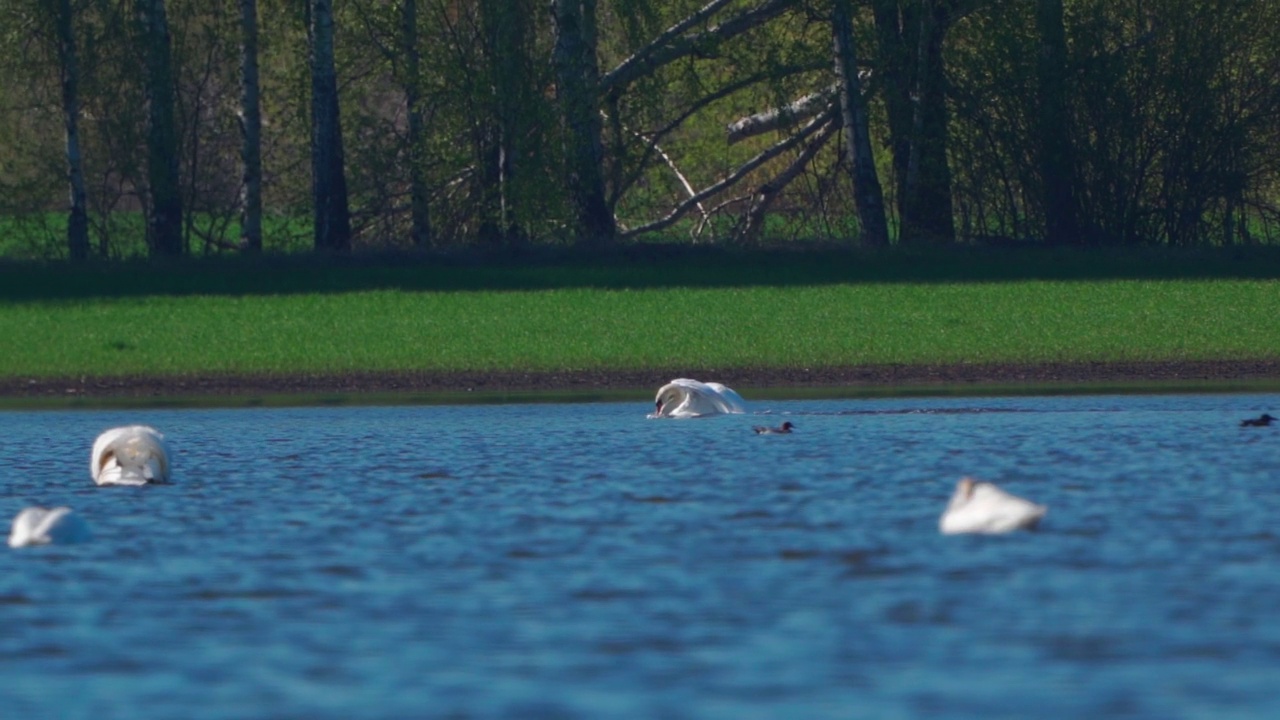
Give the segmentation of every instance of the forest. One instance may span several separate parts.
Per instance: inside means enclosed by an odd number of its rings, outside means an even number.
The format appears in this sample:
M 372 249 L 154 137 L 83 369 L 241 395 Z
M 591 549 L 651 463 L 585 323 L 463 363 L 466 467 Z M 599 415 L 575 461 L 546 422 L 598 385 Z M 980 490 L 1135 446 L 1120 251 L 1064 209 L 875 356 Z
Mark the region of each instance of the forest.
M 988 245 L 1212 247 L 1277 243 L 1280 225 L 1280 3 L 1262 0 L 214 0 L 0 0 L 0 73 L 0 259 L 96 262 L 125 258 L 565 246 L 592 250 L 632 243 L 853 247 Z

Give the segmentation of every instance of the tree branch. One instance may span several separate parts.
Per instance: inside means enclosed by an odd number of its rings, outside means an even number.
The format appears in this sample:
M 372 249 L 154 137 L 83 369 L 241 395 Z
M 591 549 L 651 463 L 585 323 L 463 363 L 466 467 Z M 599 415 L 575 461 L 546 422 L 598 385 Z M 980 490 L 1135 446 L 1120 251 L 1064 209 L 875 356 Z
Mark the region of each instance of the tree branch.
M 612 70 L 601 77 L 599 87 L 602 95 L 619 90 L 643 76 L 651 74 L 662 66 L 698 51 L 705 46 L 732 38 L 758 26 L 775 17 L 796 4 L 799 0 L 765 0 L 761 5 L 746 11 L 704 32 L 687 36 L 681 36 L 689 28 L 704 21 L 727 4 L 731 0 L 713 0 L 697 12 L 662 33 L 653 41 L 626 59 Z
M 828 109 L 838 92 L 838 86 L 834 84 L 823 89 L 800 98 L 785 106 L 742 118 L 727 126 L 727 142 L 731 145 L 750 137 L 783 127 L 790 126 Z
M 814 138 L 797 156 L 787 168 L 770 180 L 760 186 L 753 198 L 740 237 L 746 240 L 755 240 L 762 230 L 765 215 L 775 200 L 788 185 L 796 179 L 840 126 L 840 123 L 834 121 L 835 112 L 831 111 L 831 120 L 826 121 Z
M 682 218 L 687 212 L 707 198 L 736 184 L 752 171 L 808 138 L 836 115 L 831 109 L 817 117 L 796 133 L 786 138 L 752 158 L 723 179 L 688 198 L 664 217 L 621 234 L 622 238 L 626 239 L 645 233 L 660 230 L 670 226 Z

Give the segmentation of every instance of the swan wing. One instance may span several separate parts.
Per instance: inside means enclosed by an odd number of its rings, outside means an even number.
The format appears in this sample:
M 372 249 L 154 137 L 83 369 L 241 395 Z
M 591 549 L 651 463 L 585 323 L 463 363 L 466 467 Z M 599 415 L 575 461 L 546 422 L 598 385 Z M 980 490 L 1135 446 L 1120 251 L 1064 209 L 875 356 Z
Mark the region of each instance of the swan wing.
M 41 534 L 51 542 L 59 544 L 73 544 L 87 541 L 91 538 L 91 534 L 86 523 L 79 514 L 74 512 L 69 507 L 58 507 L 49 511 L 41 524 Z
M 91 471 L 96 484 L 142 485 L 151 482 L 168 482 L 170 475 L 170 451 L 163 435 L 150 426 L 137 425 L 110 429 L 101 434 L 95 442 L 91 457 Z
M 684 418 L 726 413 L 743 413 L 744 404 L 738 394 L 720 383 L 707 383 L 687 378 L 678 378 L 661 387 L 655 397 L 655 404 L 661 403 L 660 409 L 650 417 L 663 417 Z
M 39 544 L 44 544 L 49 541 L 47 537 L 41 537 L 38 532 L 45 518 L 51 511 L 41 507 L 29 507 L 24 509 L 14 518 L 8 542 L 10 547 L 15 548 Z
M 958 487 L 940 521 L 940 530 L 945 534 L 970 533 L 1003 533 L 1035 526 L 1047 512 L 1047 507 L 1032 502 L 1011 494 L 990 483 L 976 483 L 968 493 Z
M 714 382 L 705 383 L 718 397 L 722 412 L 730 414 L 741 414 L 745 412 L 745 402 L 737 392 L 730 388 L 720 383 Z

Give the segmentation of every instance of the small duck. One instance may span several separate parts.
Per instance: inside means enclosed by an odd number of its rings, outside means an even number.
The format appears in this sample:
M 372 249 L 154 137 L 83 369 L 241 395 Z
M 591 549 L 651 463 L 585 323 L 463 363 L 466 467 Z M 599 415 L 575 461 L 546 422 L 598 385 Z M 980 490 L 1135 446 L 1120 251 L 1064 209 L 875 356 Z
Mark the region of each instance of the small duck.
M 753 431 L 757 434 L 791 434 L 795 426 L 792 422 L 786 421 L 782 425 L 777 427 L 753 426 Z
M 1253 418 L 1242 420 L 1240 424 L 1243 427 L 1261 427 L 1270 426 L 1273 421 L 1278 419 L 1266 413 L 1264 413 L 1257 418 Z
M 939 521 L 940 531 L 944 534 L 973 533 L 994 534 L 1033 528 L 1047 512 L 1047 507 L 1007 493 L 992 483 L 979 481 L 964 476 L 957 484 L 956 489 Z

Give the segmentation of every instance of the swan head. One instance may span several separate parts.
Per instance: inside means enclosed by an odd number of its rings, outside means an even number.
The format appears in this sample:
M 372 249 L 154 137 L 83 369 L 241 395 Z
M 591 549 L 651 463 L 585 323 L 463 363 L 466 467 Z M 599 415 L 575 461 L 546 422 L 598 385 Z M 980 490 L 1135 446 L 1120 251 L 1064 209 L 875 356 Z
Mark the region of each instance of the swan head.
M 966 501 L 972 497 L 977 482 L 972 477 L 964 477 L 958 481 L 955 496 L 959 499 Z
M 660 388 L 655 398 L 655 406 L 654 417 L 664 417 L 664 411 L 671 407 L 678 406 L 684 396 L 684 392 L 677 384 L 671 383 Z

